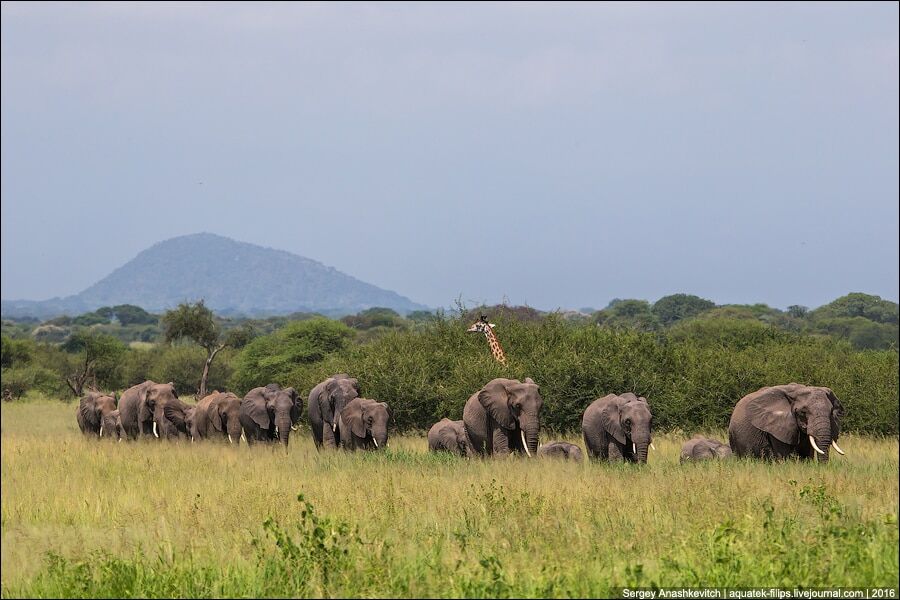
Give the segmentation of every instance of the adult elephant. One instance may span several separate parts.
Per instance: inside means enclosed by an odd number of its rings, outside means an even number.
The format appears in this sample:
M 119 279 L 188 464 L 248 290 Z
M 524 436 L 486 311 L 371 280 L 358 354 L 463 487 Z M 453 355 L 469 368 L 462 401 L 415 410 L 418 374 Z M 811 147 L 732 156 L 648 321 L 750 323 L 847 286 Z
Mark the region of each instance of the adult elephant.
M 81 432 L 87 437 L 106 437 L 116 438 L 116 402 L 114 397 L 90 390 L 80 401 L 76 413 L 76 418 Z
M 575 444 L 566 442 L 554 441 L 540 446 L 538 450 L 538 456 L 543 457 L 554 458 L 579 462 L 583 462 L 583 453 L 580 447 Z
M 317 449 L 322 447 L 335 448 L 340 445 L 341 433 L 337 417 L 348 403 L 359 396 L 360 392 L 357 379 L 350 377 L 346 374 L 336 374 L 315 386 L 310 392 L 308 399 L 308 416 L 314 442 Z
M 647 463 L 648 447 L 652 447 L 651 431 L 652 417 L 646 398 L 628 392 L 620 395 L 611 394 L 597 399 L 588 406 L 584 413 L 582 423 L 583 438 L 589 458 L 615 462 Z
M 177 394 L 173 383 L 160 384 L 147 380 L 128 389 L 123 393 L 119 401 L 119 407 L 122 430 L 126 438 L 133 439 L 143 436 L 151 436 L 159 437 L 158 427 L 155 418 L 156 407 L 158 403 L 163 406 L 167 405 L 171 400 L 177 400 Z
M 682 446 L 680 458 L 681 463 L 705 460 L 711 460 L 731 458 L 733 455 L 731 448 L 726 444 L 714 439 L 710 439 L 698 436 L 687 441 Z
M 239 443 L 242 431 L 242 426 L 240 418 L 242 400 L 232 393 L 215 391 L 202 399 L 197 405 L 190 420 L 192 438 L 196 440 L 210 438 L 216 438 L 228 441 L 232 443 Z
M 538 448 L 540 425 L 539 413 L 543 403 L 538 386 L 532 379 L 528 378 L 523 382 L 516 380 L 499 378 L 491 381 L 467 400 L 463 413 L 464 425 L 473 451 L 482 456 L 499 455 L 504 456 L 513 451 L 526 454 L 530 457 L 535 456 Z
M 300 396 L 293 387 L 283 389 L 277 384 L 270 384 L 264 387 L 255 388 L 249 391 L 241 401 L 240 406 L 239 421 L 242 426 L 248 446 L 258 442 L 281 442 L 287 449 L 291 432 L 296 430 L 301 414 Z
M 729 445 L 736 455 L 768 459 L 783 459 L 793 455 L 805 459 L 812 459 L 815 455 L 820 462 L 827 462 L 832 446 L 839 454 L 845 454 L 836 443 L 840 433 L 840 422 L 845 412 L 843 406 L 830 388 L 792 384 L 766 387 L 745 396 L 736 405 L 729 424 Z
M 427 435 L 429 450 L 433 452 L 447 451 L 462 456 L 468 456 L 470 452 L 470 446 L 463 421 L 444 418 L 432 426 Z
M 348 450 L 354 451 L 358 449 L 369 450 L 385 449 L 388 441 L 388 423 L 391 413 L 387 403 L 364 398 L 353 398 L 340 412 L 338 416 L 338 425 L 342 432 L 341 439 L 341 446 Z

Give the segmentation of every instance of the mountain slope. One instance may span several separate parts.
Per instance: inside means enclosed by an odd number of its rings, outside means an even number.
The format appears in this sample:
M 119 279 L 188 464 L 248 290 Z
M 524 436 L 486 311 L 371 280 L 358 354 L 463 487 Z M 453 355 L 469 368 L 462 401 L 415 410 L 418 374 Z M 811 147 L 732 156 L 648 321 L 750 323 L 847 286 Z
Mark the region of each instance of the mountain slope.
M 134 304 L 151 311 L 165 310 L 185 301 L 205 300 L 207 306 L 218 312 L 252 314 L 282 314 L 297 311 L 313 311 L 331 314 L 347 314 L 375 306 L 389 307 L 402 313 L 427 308 L 395 293 L 361 281 L 316 261 L 283 251 L 254 245 L 207 233 L 177 237 L 157 243 L 79 294 L 65 298 L 42 302 L 24 301 L 3 301 L 3 316 L 26 314 L 44 317 L 47 311 L 70 314 L 118 304 Z

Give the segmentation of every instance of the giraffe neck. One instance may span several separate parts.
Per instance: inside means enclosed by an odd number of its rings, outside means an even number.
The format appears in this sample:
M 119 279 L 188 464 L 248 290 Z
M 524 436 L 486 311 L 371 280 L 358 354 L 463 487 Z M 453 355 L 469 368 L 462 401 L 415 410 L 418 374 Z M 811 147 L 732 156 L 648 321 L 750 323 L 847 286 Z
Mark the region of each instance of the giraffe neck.
M 484 332 L 493 355 L 495 359 L 503 365 L 507 365 L 505 355 L 495 334 L 490 326 L 486 326 Z

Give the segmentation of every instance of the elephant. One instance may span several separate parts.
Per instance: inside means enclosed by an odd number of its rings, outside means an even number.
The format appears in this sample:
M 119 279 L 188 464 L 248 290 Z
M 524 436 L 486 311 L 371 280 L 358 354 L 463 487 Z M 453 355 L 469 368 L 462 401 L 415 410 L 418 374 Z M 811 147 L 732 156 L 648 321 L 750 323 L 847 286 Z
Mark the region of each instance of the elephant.
M 342 432 L 340 441 L 343 448 L 352 451 L 359 449 L 368 450 L 377 450 L 386 448 L 388 441 L 388 421 L 392 415 L 388 403 L 357 397 L 349 402 L 338 415 L 338 425 Z
M 429 450 L 433 452 L 445 451 L 467 457 L 470 453 L 470 444 L 466 432 L 463 420 L 452 420 L 445 418 L 434 424 L 430 429 L 427 435 Z
M 308 399 L 308 416 L 314 442 L 317 450 L 322 447 L 335 448 L 340 445 L 341 431 L 338 425 L 338 415 L 349 402 L 359 396 L 360 392 L 357 379 L 350 377 L 346 374 L 336 374 L 315 386 L 310 392 Z
M 249 391 L 240 402 L 239 422 L 242 426 L 247 444 L 251 445 L 257 441 L 266 442 L 278 441 L 287 449 L 291 432 L 297 430 L 301 412 L 301 399 L 293 387 L 283 389 L 277 384 L 270 384 L 264 387 L 258 387 Z
M 170 397 L 166 394 L 161 394 L 156 398 L 151 393 L 148 397 L 148 406 L 152 406 L 154 413 L 153 419 L 159 439 L 172 439 L 191 438 L 188 416 L 193 417 L 196 406 L 189 405 L 183 402 L 176 396 Z
M 464 407 L 463 420 L 472 451 L 480 456 L 507 455 L 511 452 L 525 453 L 529 457 L 536 456 L 539 441 L 540 421 L 539 415 L 543 401 L 539 392 L 539 386 L 530 378 L 526 378 L 524 383 L 517 380 L 499 378 L 491 381 L 468 399 Z
M 117 437 L 116 420 L 116 401 L 114 397 L 90 390 L 80 401 L 76 413 L 76 418 L 81 432 L 88 437 L 109 437 L 113 438 Z
M 589 458 L 613 462 L 647 463 L 648 446 L 654 448 L 651 437 L 652 417 L 646 398 L 628 392 L 620 395 L 611 394 L 595 400 L 586 408 L 582 421 L 583 437 Z
M 242 426 L 240 418 L 242 400 L 232 393 L 215 391 L 202 399 L 193 410 L 189 420 L 192 439 L 218 438 L 233 443 L 239 443 L 242 432 Z
M 729 446 L 717 440 L 697 436 L 683 443 L 681 451 L 680 460 L 681 463 L 712 459 L 727 459 L 733 457 L 733 452 Z
M 124 391 L 119 402 L 119 408 L 123 434 L 127 439 L 136 439 L 142 436 L 159 436 L 155 412 L 157 403 L 164 407 L 172 400 L 177 400 L 177 394 L 173 383 L 161 384 L 148 380 Z
M 840 422 L 845 413 L 843 405 L 830 388 L 790 383 L 761 389 L 745 396 L 738 401 L 731 416 L 728 432 L 730 447 L 738 457 L 751 457 L 767 459 L 783 459 L 794 455 L 806 460 L 816 457 L 819 462 L 828 462 L 831 447 L 840 454 L 845 454 L 836 443 L 840 433 Z
M 578 445 L 566 442 L 562 442 L 556 441 L 540 446 L 538 450 L 538 456 L 543 457 L 556 458 L 578 462 L 583 462 L 583 453 L 581 449 Z

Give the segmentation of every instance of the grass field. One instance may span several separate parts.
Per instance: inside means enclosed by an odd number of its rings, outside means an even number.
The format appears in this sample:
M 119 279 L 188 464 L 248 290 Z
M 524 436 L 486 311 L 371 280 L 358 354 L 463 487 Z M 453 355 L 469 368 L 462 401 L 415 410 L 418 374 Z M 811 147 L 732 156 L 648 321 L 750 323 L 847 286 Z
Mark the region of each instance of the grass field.
M 845 586 L 898 586 L 898 439 L 842 436 L 846 457 L 834 455 L 830 464 L 736 462 L 679 466 L 680 436 L 657 436 L 648 466 L 581 465 L 520 459 L 473 461 L 427 454 L 424 437 L 393 436 L 388 450 L 379 454 L 316 453 L 307 432 L 292 439 L 289 453 L 216 444 L 115 443 L 84 440 L 77 431 L 73 404 L 45 401 L 2 405 L 2 597 L 402 596 L 520 596 L 593 597 L 621 593 L 622 586 Z

